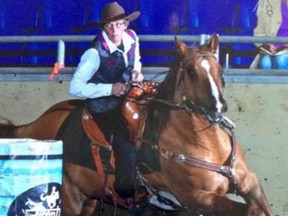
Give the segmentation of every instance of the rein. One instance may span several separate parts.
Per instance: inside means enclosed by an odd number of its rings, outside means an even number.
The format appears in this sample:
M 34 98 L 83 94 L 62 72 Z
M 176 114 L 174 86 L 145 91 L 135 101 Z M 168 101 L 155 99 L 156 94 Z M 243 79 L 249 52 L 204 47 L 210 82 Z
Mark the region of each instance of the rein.
M 178 103 L 173 101 L 169 101 L 161 99 L 148 99 L 150 98 L 144 99 L 151 102 L 155 102 L 160 103 L 176 110 L 185 110 L 190 114 L 194 113 L 200 115 L 211 123 L 217 123 L 221 122 L 223 118 L 226 118 L 223 115 L 222 118 L 216 118 L 218 119 L 213 118 L 209 115 L 209 111 L 203 106 L 199 104 L 196 104 L 194 101 L 186 99 L 186 97 L 184 94 L 183 97 L 182 103 Z

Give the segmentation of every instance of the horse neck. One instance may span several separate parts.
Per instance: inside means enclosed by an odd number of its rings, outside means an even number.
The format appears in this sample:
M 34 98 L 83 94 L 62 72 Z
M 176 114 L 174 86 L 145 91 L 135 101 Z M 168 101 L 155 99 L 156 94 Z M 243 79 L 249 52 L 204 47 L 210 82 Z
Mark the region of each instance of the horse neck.
M 166 130 L 168 137 L 172 137 L 175 141 L 175 146 L 171 147 L 174 149 L 180 150 L 180 152 L 186 152 L 192 155 L 198 154 L 200 149 L 206 153 L 210 154 L 212 151 L 215 155 L 215 148 L 221 154 L 225 155 L 227 150 L 227 145 L 230 150 L 230 138 L 223 129 L 217 124 L 212 125 L 207 121 L 201 117 L 195 114 L 189 114 L 185 111 L 177 111 L 172 113 L 169 123 Z

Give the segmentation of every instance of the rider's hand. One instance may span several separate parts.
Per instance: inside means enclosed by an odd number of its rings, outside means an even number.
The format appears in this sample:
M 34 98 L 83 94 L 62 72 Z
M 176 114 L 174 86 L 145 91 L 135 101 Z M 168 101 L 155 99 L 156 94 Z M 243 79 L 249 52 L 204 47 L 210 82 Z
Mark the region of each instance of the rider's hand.
M 112 95 L 117 96 L 115 97 L 119 97 L 125 94 L 126 92 L 126 85 L 122 83 L 114 83 L 112 86 Z
M 137 71 L 133 71 L 131 75 L 131 81 L 134 82 L 142 82 L 144 78 L 143 74 L 141 72 Z

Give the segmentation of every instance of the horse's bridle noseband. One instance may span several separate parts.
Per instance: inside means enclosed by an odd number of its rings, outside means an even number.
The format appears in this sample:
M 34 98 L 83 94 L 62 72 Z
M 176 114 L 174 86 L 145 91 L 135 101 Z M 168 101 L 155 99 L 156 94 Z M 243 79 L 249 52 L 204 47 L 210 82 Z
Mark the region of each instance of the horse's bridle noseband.
M 221 122 L 224 117 L 225 116 L 221 113 L 217 114 L 219 115 L 212 116 L 208 110 L 203 106 L 195 103 L 194 101 L 184 98 L 182 102 L 182 107 L 190 114 L 194 113 L 200 115 L 206 120 L 213 124 Z

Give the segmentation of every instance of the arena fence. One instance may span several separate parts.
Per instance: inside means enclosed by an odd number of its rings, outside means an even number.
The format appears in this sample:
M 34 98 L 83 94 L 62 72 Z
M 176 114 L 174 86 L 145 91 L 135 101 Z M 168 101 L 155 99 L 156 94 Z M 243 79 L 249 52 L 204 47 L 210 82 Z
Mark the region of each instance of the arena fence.
M 64 61 L 65 57 L 65 45 L 69 43 L 90 42 L 95 36 L 72 36 L 61 35 L 57 36 L 0 36 L 0 43 L 39 43 L 43 44 L 48 43 L 55 43 L 58 50 L 56 52 L 54 69 L 60 64 L 60 69 L 53 79 L 55 81 L 65 81 L 70 80 L 72 75 L 75 70 L 75 67 L 64 67 L 65 63 Z M 225 60 L 222 64 L 224 70 L 224 74 L 226 82 L 245 83 L 288 83 L 288 70 L 264 70 L 244 68 L 237 69 L 229 67 L 230 53 L 224 53 L 225 56 Z M 0 67 L 0 81 L 49 81 L 48 77 L 53 70 L 53 65 L 50 67 Z M 252 44 L 257 43 L 288 43 L 288 37 L 265 37 L 243 36 L 223 36 L 219 35 L 220 45 L 230 43 Z M 143 73 L 150 79 L 161 81 L 170 68 L 160 66 L 154 67 L 143 67 Z M 169 35 L 139 35 L 141 42 L 165 42 L 170 43 L 174 41 L 175 36 Z M 181 40 L 193 44 L 197 43 L 202 44 L 209 40 L 210 35 L 176 35 Z M 222 55 L 223 53 L 218 53 Z

